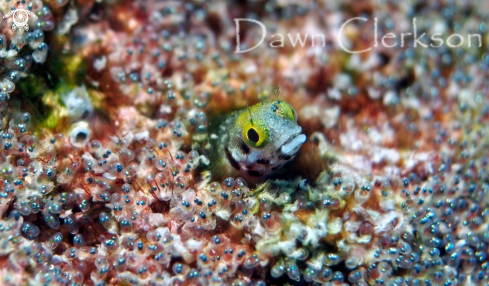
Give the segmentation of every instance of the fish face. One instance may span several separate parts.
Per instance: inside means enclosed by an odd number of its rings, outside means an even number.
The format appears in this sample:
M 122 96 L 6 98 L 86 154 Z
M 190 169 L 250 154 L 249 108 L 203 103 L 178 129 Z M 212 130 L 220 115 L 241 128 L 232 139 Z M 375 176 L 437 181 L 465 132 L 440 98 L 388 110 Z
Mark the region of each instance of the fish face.
M 297 114 L 293 108 L 288 103 L 278 100 L 260 103 L 240 112 L 228 122 L 228 135 L 224 143 L 224 150 L 227 159 L 233 168 L 246 175 L 256 177 L 264 176 L 282 167 L 285 163 L 294 158 L 301 146 L 306 140 L 306 136 L 302 133 L 302 129 L 297 123 Z

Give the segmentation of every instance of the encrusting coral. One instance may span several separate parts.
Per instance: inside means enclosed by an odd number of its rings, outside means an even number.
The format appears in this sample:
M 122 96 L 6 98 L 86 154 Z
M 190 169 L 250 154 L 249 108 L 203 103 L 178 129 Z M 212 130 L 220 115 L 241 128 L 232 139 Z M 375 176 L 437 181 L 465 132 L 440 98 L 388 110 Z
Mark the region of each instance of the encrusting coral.
M 405 22 L 417 6 L 420 30 L 436 25 L 470 31 L 487 29 L 473 22 L 487 20 L 488 5 L 445 1 L 417 2 L 395 7 L 387 1 L 343 4 L 329 1 L 260 1 L 102 1 L 33 1 L 23 4 L 39 17 L 29 20 L 29 32 L 12 32 L 10 22 L 2 23 L 0 39 L 2 86 L 0 109 L 4 123 L 0 140 L 0 285 L 316 285 L 481 285 L 489 283 L 488 261 L 489 225 L 488 129 L 489 109 L 486 79 L 489 57 L 477 48 L 373 50 L 363 55 L 349 55 L 328 39 L 323 47 L 286 45 L 282 48 L 261 47 L 249 53 L 234 54 L 235 30 L 232 19 L 239 16 L 260 19 L 277 34 L 294 29 L 303 34 L 320 30 L 333 35 L 344 19 L 379 10 L 388 11 L 378 17 L 383 29 L 401 30 L 393 21 Z M 298 123 L 308 138 L 294 159 L 270 177 L 264 177 L 256 184 L 239 177 L 215 181 L 220 168 L 213 168 L 219 126 L 231 112 L 267 99 L 275 101 L 272 86 L 281 86 L 280 101 L 297 109 Z M 350 25 L 343 40 L 355 48 L 366 45 L 361 33 L 372 34 L 363 26 Z M 253 46 L 257 30 L 250 26 L 245 34 L 242 26 L 242 46 Z M 454 23 L 441 21 L 440 10 L 449 18 L 462 7 L 466 12 Z M 2 14 L 18 6 L 16 2 L 0 2 Z

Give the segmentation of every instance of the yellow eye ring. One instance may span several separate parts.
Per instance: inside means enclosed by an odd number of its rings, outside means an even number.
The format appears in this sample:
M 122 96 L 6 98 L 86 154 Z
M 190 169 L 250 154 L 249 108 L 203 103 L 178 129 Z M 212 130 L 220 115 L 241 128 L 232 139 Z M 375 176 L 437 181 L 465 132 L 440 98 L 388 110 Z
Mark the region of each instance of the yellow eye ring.
M 245 141 L 245 143 L 251 147 L 255 148 L 259 148 L 264 147 L 269 140 L 269 130 L 255 122 L 252 124 L 251 122 L 247 122 L 244 127 L 243 130 L 243 137 Z

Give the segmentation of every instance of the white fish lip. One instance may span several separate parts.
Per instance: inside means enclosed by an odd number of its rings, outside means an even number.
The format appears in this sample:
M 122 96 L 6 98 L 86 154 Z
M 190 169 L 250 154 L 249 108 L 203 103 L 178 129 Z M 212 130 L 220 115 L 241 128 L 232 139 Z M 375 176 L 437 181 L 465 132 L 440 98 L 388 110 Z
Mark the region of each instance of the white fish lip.
M 293 155 L 297 152 L 301 145 L 305 142 L 307 138 L 306 135 L 302 134 L 300 134 L 298 135 L 288 142 L 281 147 L 281 153 L 284 155 Z

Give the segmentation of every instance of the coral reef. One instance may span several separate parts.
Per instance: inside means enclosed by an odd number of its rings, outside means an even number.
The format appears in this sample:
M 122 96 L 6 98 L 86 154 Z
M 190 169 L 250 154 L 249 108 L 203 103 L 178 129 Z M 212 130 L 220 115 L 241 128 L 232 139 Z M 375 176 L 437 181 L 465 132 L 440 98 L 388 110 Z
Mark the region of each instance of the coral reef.
M 3 120 L 0 142 L 0 285 L 319 285 L 446 285 L 484 285 L 489 283 L 488 245 L 489 241 L 489 117 L 487 36 L 481 37 L 482 47 L 467 45 L 415 48 L 413 37 L 406 37 L 406 47 L 379 47 L 363 54 L 349 54 L 338 45 L 338 36 L 349 49 L 361 50 L 370 47 L 374 34 L 403 33 L 416 16 L 418 32 L 487 33 L 488 5 L 479 1 L 412 1 L 397 5 L 392 1 L 151 1 L 32 0 L 23 6 L 39 17 L 29 19 L 29 32 L 12 31 L 10 19 L 0 24 L 0 49 L 1 73 L 0 112 Z M 214 168 L 219 126 L 231 112 L 277 96 L 293 106 L 307 139 L 295 158 L 274 175 L 255 182 L 230 177 L 217 181 L 220 169 Z M 310 39 L 301 44 L 284 41 L 283 47 L 272 47 L 267 43 L 247 53 L 236 53 L 235 17 L 261 20 L 269 32 L 291 36 L 324 33 L 324 47 Z M 240 37 L 241 49 L 253 47 L 261 36 L 260 26 L 242 23 Z M 339 35 L 340 26 L 349 18 L 378 17 L 376 30 L 372 21 L 352 23 Z M 0 14 L 19 8 L 19 2 L 1 1 Z M 271 89 L 279 84 L 281 93 L 276 96 Z

